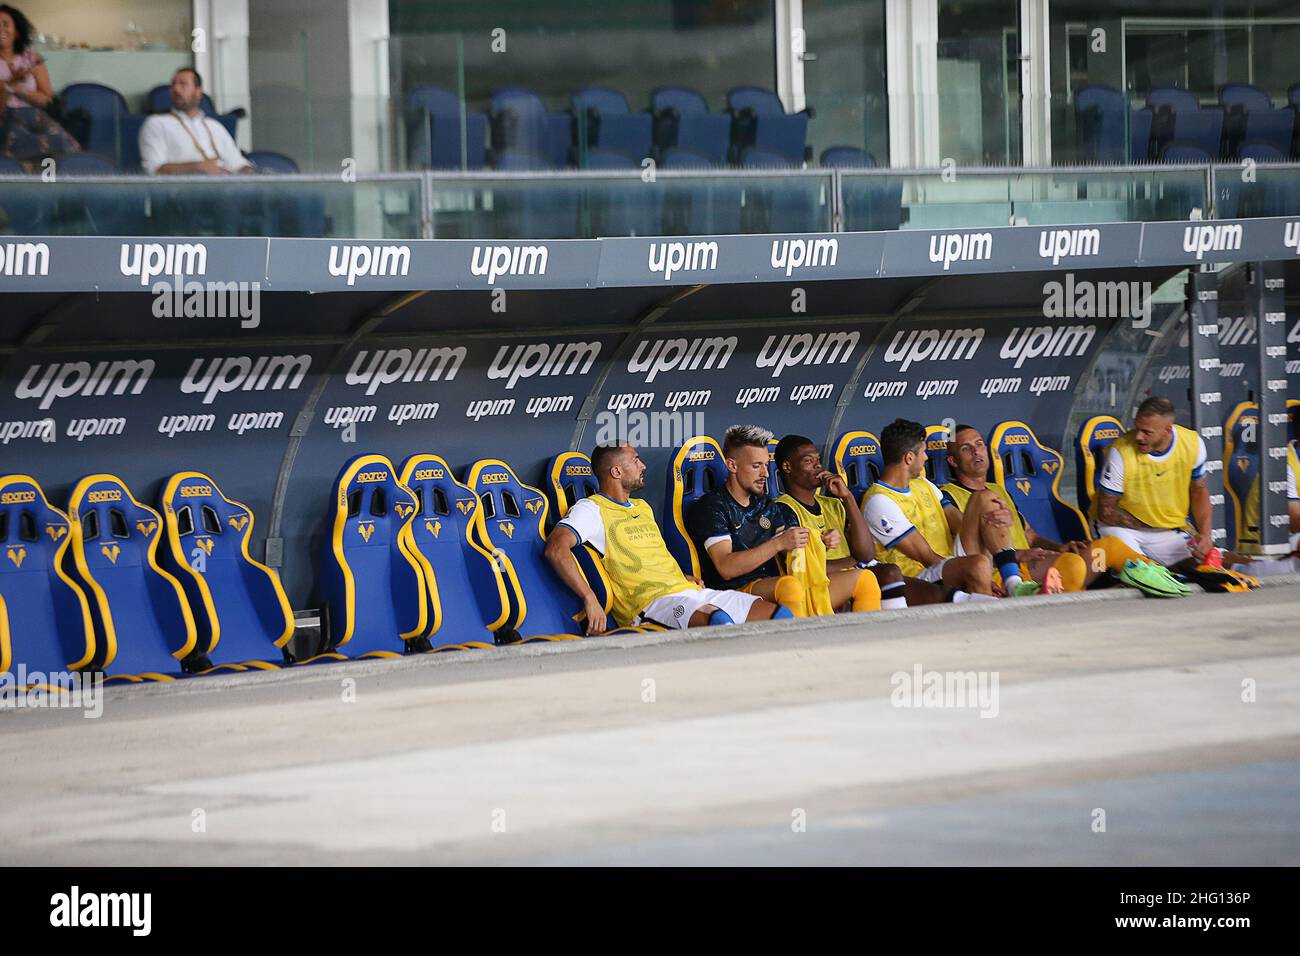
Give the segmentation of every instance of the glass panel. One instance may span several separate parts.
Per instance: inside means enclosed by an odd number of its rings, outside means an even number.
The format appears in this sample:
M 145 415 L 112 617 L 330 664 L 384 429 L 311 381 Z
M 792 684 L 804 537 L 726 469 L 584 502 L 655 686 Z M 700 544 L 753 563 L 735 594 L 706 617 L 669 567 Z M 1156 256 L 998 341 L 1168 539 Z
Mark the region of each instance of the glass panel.
M 1244 218 L 1300 215 L 1300 166 L 1272 167 L 1265 165 L 1256 165 L 1247 176 L 1243 167 L 1235 165 L 1215 168 L 1216 218 Z
M 1020 97 L 1018 20 L 1018 3 L 1013 0 L 940 0 L 938 7 L 938 108 L 941 158 L 954 160 L 959 165 L 1020 165 Z
M 804 61 L 805 95 L 815 114 L 808 131 L 816 159 L 831 146 L 850 146 L 868 152 L 882 167 L 889 164 L 888 113 L 885 59 L 885 5 L 883 0 L 803 0 L 803 18 L 807 51 Z

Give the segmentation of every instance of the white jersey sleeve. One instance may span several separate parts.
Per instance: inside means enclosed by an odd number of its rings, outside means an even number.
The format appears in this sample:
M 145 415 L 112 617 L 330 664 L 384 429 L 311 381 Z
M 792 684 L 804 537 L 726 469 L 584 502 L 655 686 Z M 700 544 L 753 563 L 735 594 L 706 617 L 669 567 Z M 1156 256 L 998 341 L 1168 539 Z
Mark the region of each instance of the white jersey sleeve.
M 1197 437 L 1197 453 L 1192 472 L 1192 479 L 1198 480 L 1204 477 L 1204 467 L 1208 457 L 1206 444 L 1198 432 Z
M 886 494 L 875 494 L 867 497 L 864 509 L 864 516 L 876 540 L 884 547 L 889 548 L 915 529 L 913 525 L 893 499 Z
M 581 543 L 588 544 L 603 556 L 605 552 L 606 544 L 604 523 L 599 506 L 589 499 L 580 499 L 569 510 L 559 524 L 569 528 L 578 538 Z
M 1123 459 L 1118 449 L 1112 445 L 1107 451 L 1099 483 L 1102 489 L 1110 493 L 1118 496 L 1123 494 L 1124 490 L 1125 472 Z

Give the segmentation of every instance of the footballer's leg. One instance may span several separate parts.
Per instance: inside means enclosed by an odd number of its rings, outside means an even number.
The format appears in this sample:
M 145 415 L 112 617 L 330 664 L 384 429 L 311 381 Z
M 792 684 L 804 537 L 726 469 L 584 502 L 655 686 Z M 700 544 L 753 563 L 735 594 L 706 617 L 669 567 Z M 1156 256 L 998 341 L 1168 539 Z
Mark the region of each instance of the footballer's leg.
M 881 590 L 876 577 L 865 570 L 854 569 L 832 573 L 829 577 L 828 589 L 831 606 L 837 611 L 842 610 L 847 606 L 853 611 L 873 611 L 881 609 Z

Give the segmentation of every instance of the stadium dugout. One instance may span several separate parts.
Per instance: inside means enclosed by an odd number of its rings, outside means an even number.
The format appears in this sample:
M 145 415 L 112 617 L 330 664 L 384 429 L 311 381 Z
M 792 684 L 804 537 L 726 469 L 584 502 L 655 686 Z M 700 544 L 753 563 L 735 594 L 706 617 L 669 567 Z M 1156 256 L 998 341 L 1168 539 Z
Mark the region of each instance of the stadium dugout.
M 1079 531 L 1051 526 L 1055 515 L 1086 516 L 1075 478 L 1093 481 L 1099 415 L 1129 426 L 1139 400 L 1164 393 L 1206 441 L 1216 543 L 1278 558 L 1289 552 L 1286 492 L 1287 397 L 1300 397 L 1300 324 L 1286 291 L 1300 289 L 1300 265 L 1285 241 L 1294 219 L 1250 219 L 850 233 L 511 241 L 234 238 L 1 237 L 0 242 L 0 431 L 8 472 L 30 476 L 57 510 L 85 475 L 112 475 L 136 499 L 159 510 L 178 504 L 172 475 L 210 476 L 224 523 L 256 516 L 242 546 L 222 550 L 245 564 L 228 593 L 257 595 L 229 620 L 262 620 L 271 661 L 285 638 L 283 603 L 306 618 L 347 584 L 325 582 L 331 529 L 381 526 L 389 556 L 375 566 L 400 568 L 407 581 L 383 599 L 423 602 L 401 626 L 410 649 L 479 646 L 503 629 L 509 639 L 562 636 L 574 614 L 548 608 L 546 628 L 531 631 L 521 604 L 553 601 L 534 548 L 516 536 L 541 534 L 568 505 L 546 504 L 556 458 L 623 434 L 640 449 L 661 528 L 674 519 L 660 509 L 672 455 L 686 440 L 744 422 L 813 437 L 860 495 L 872 477 L 868 438 L 898 417 L 938 426 L 963 420 L 1002 441 L 997 468 L 1039 530 L 1060 540 Z M 432 454 L 455 474 L 422 494 L 447 496 L 462 520 L 445 522 L 474 566 L 444 580 L 470 580 L 484 599 L 470 634 L 438 596 L 436 560 L 399 526 L 416 502 L 395 481 L 397 463 Z M 1230 412 L 1244 401 L 1255 401 L 1259 514 L 1249 542 L 1227 538 L 1224 430 Z M 258 317 L 158 318 L 153 280 L 178 273 L 204 283 L 257 284 Z M 0 586 L 12 606 L 29 524 L 16 500 L 6 511 Z M 384 477 L 350 509 L 335 479 L 358 456 L 381 456 Z M 1095 301 L 1124 288 L 1166 290 L 1154 309 L 1115 316 Z M 327 645 L 305 628 L 285 644 L 293 659 L 306 660 Z M 211 647 L 217 612 L 206 607 L 196 637 Z M 58 549 L 29 549 L 55 578 Z M 217 592 L 179 578 L 203 602 Z M 1059 318 L 1044 305 L 1054 297 L 1070 302 Z M 1062 233 L 1087 232 L 1088 243 L 1057 242 Z M 509 468 L 469 474 L 483 460 Z M 244 646 L 233 664 L 259 658 Z

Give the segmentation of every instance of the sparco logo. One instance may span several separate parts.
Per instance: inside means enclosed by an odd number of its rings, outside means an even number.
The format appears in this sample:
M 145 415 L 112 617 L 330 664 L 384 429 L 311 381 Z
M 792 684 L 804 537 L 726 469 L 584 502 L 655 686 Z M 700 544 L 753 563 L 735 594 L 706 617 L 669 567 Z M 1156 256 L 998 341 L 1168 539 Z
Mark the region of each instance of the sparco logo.
M 1284 235 L 1284 246 L 1293 250 L 1300 255 L 1300 221 L 1292 221 L 1285 224 Z
M 1206 252 L 1234 251 L 1241 249 L 1242 231 L 1241 224 L 1227 224 L 1213 225 L 1207 224 L 1198 226 L 1189 226 L 1184 228 L 1183 247 L 1186 252 L 1195 254 L 1196 259 L 1200 260 Z
M 713 241 L 695 241 L 685 242 L 675 241 L 673 242 L 655 242 L 650 244 L 648 252 L 648 268 L 653 273 L 662 274 L 665 281 L 669 280 L 674 273 L 685 270 L 690 271 L 710 271 L 716 269 L 718 256 L 718 244 Z
M 769 335 L 756 360 L 756 366 L 760 368 L 772 367 L 772 377 L 779 377 L 785 369 L 798 365 L 811 365 L 843 363 L 848 362 L 859 340 L 860 332 L 846 332 L 810 334 L 783 335 L 774 349 L 778 337 Z
M 237 391 L 294 390 L 299 387 L 311 364 L 310 355 L 302 354 L 252 357 L 248 356 L 219 357 L 208 360 L 204 369 L 204 359 L 194 359 L 180 385 L 180 390 L 187 394 L 202 393 L 202 404 L 211 404 L 219 394 Z
M 40 409 L 48 409 L 55 400 L 76 395 L 87 396 L 122 395 L 128 393 L 138 395 L 143 390 L 154 370 L 155 364 L 152 359 L 138 360 L 125 359 L 111 362 L 101 361 L 92 367 L 89 362 L 55 363 L 45 366 L 31 365 L 15 390 L 15 396 L 20 399 L 40 398 Z
M 351 287 L 358 277 L 373 276 L 379 277 L 392 276 L 406 276 L 409 270 L 410 258 L 410 247 L 406 245 L 330 245 L 328 272 L 333 276 L 346 276 L 346 284 Z
M 45 243 L 0 243 L 0 275 L 9 276 L 47 276 L 49 268 L 49 246 Z
M 650 384 L 660 373 L 674 370 L 691 371 L 699 369 L 724 369 L 738 344 L 737 336 L 688 339 L 680 338 L 642 341 L 626 366 L 630 373 L 648 373 L 645 381 Z
M 1100 253 L 1100 231 L 1096 229 L 1059 229 L 1055 230 L 1041 230 L 1040 235 L 1039 254 L 1040 258 L 1051 258 L 1053 265 L 1059 264 L 1062 257 L 1072 257 L 1095 256 Z
M 1085 353 L 1095 336 L 1096 326 L 1070 325 L 1064 326 L 1014 327 L 1009 333 L 1000 350 L 1000 356 L 1005 359 L 1015 359 L 1014 368 L 1021 368 L 1026 360 L 1041 357 L 1079 356 Z
M 790 276 L 794 270 L 804 267 L 818 267 L 835 266 L 837 262 L 838 239 L 815 239 L 773 240 L 771 254 L 771 264 L 774 269 L 783 270 L 786 276 Z
M 366 385 L 366 395 L 372 395 L 383 385 L 397 382 L 450 381 L 454 379 L 467 354 L 467 349 L 462 346 L 453 348 L 421 348 L 412 353 L 411 349 L 379 350 L 375 351 L 364 371 L 361 370 L 370 352 L 366 350 L 359 351 L 350 369 L 344 377 L 347 385 Z
M 947 271 L 953 262 L 988 260 L 992 255 L 992 235 L 988 233 L 975 233 L 971 234 L 941 234 L 930 237 L 929 254 L 930 262 L 943 262 L 943 270 Z
M 141 286 L 149 286 L 153 278 L 159 276 L 198 276 L 206 274 L 207 247 L 201 243 L 121 243 L 120 248 L 120 271 L 123 276 L 140 276 Z
M 494 246 L 474 246 L 471 260 L 471 273 L 477 276 L 487 276 L 488 285 L 493 285 L 498 277 L 524 275 L 546 275 L 549 251 L 547 247 L 539 245 L 515 246 L 498 245 Z
M 942 330 L 930 329 L 897 332 L 884 354 L 885 362 L 901 362 L 899 371 L 905 371 L 914 363 L 925 361 L 966 360 L 974 357 L 984 336 L 984 329 L 959 328 Z
M 520 379 L 541 376 L 587 374 L 603 347 L 599 341 L 589 342 L 575 342 L 562 345 L 534 344 L 500 347 L 487 372 L 489 379 L 508 379 L 506 389 L 513 389 Z

